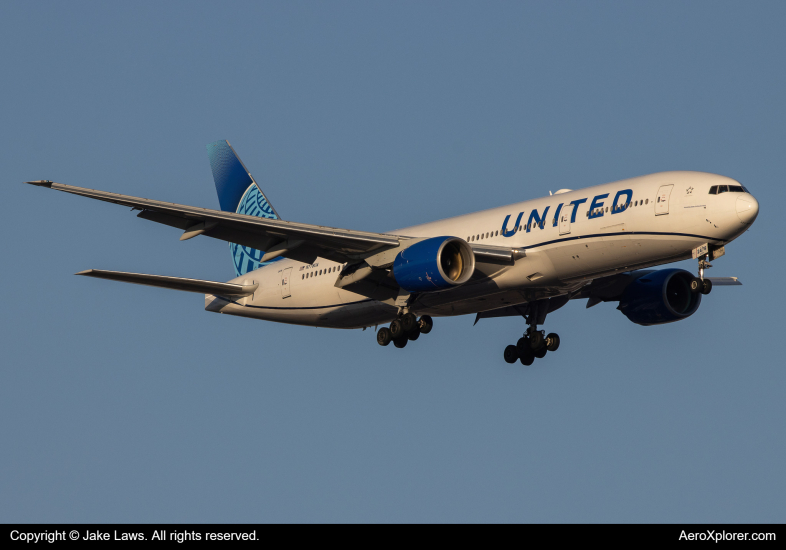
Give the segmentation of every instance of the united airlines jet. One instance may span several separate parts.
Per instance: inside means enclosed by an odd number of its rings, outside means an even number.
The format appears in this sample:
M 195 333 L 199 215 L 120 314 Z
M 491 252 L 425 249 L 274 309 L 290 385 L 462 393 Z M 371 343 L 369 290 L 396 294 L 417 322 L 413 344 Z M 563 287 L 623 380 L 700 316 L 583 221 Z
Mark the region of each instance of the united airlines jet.
M 658 173 L 578 190 L 561 189 L 545 197 L 380 234 L 284 221 L 226 140 L 206 146 L 221 210 L 208 209 L 127 196 L 41 180 L 26 183 L 139 209 L 138 217 L 181 229 L 180 241 L 203 235 L 228 242 L 236 277 L 226 282 L 90 269 L 79 275 L 205 294 L 206 311 L 301 325 L 347 329 L 375 327 L 377 343 L 402 348 L 433 329 L 433 317 L 475 314 L 475 321 L 492 317 L 524 317 L 527 327 L 522 337 L 504 349 L 504 361 L 527 365 L 560 347 L 559 335 L 539 330 L 548 315 L 573 299 L 586 299 L 587 309 L 601 302 L 619 302 L 618 308 L 631 322 L 646 326 L 683 320 L 694 314 L 713 286 L 742 284 L 734 277 L 707 278 L 704 271 L 725 252 L 725 246 L 746 231 L 758 216 L 758 202 L 741 183 L 727 177 L 701 172 L 678 171 Z M 692 257 L 698 261 L 697 276 L 680 268 L 647 269 Z

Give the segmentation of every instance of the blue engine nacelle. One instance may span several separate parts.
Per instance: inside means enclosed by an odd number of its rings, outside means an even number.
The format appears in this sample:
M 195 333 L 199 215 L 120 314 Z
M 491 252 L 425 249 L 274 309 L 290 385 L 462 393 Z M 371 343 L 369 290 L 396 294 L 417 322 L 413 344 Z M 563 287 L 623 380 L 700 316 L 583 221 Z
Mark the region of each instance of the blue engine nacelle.
M 681 269 L 665 269 L 654 271 L 646 272 L 627 287 L 622 295 L 618 309 L 634 323 L 647 326 L 668 323 L 684 319 L 695 313 L 701 303 L 701 292 L 693 293 L 690 288 L 690 284 L 694 277 L 691 273 Z
M 393 274 L 400 287 L 408 292 L 424 292 L 444 290 L 467 282 L 475 271 L 475 258 L 471 246 L 465 241 L 456 237 L 443 236 L 423 240 L 405 249 L 396 256 L 393 265 Z

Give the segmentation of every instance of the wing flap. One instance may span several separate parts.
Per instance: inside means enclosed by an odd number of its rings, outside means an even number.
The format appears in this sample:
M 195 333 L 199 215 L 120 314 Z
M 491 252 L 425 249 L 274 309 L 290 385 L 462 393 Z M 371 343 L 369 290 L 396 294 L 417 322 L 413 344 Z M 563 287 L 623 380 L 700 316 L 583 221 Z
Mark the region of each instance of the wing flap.
M 247 296 L 253 294 L 258 287 L 258 283 L 250 285 L 243 285 L 167 276 L 133 273 L 101 270 L 89 269 L 75 274 L 90 277 L 170 289 L 205 294 L 209 294 L 225 296 Z

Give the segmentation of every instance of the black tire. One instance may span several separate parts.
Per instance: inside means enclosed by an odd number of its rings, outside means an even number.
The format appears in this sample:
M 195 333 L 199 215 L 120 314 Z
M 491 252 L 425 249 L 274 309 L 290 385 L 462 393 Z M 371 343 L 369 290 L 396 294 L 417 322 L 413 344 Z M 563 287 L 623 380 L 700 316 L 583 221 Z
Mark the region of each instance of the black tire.
M 544 358 L 547 352 L 548 351 L 546 346 L 545 345 L 533 351 L 533 353 L 534 357 L 540 359 Z
M 558 334 L 554 333 L 549 333 L 546 339 L 546 348 L 551 352 L 557 351 L 559 347 L 560 343 L 560 339 Z
M 418 339 L 420 335 L 420 332 L 416 329 L 406 333 L 406 336 L 408 340 L 414 341 Z
M 703 283 L 702 279 L 697 278 L 695 278 L 691 280 L 690 284 L 690 288 L 691 292 L 695 294 L 702 291 Z
M 543 347 L 544 341 L 543 334 L 539 331 L 534 331 L 530 336 L 530 347 L 534 350 L 539 349 L 537 348 Z
M 403 337 L 405 332 L 402 325 L 401 320 L 397 319 L 390 323 L 390 329 L 391 335 L 394 341 L 399 338 Z
M 517 342 L 516 346 L 521 363 L 525 365 L 531 365 L 534 360 L 534 356 L 533 351 L 530 345 L 530 340 L 526 337 L 522 337 Z
M 377 340 L 378 344 L 382 346 L 388 346 L 393 339 L 390 330 L 386 327 L 382 327 L 384 328 L 379 329 L 377 333 Z
M 397 348 L 403 348 L 407 345 L 408 339 L 405 337 L 401 337 L 393 340 L 394 346 Z
M 425 334 L 430 333 L 433 327 L 433 323 L 432 318 L 428 315 L 424 315 L 420 317 L 418 322 L 418 326 L 420 333 Z
M 508 345 L 504 351 L 504 359 L 507 363 L 512 364 L 516 362 L 519 358 L 518 350 L 515 345 Z
M 712 282 L 708 279 L 704 279 L 703 281 L 702 288 L 701 290 L 702 294 L 707 295 L 711 292 L 712 288 Z
M 411 313 L 407 313 L 401 317 L 401 322 L 405 333 L 412 331 L 416 328 L 417 323 L 417 319 L 415 315 Z

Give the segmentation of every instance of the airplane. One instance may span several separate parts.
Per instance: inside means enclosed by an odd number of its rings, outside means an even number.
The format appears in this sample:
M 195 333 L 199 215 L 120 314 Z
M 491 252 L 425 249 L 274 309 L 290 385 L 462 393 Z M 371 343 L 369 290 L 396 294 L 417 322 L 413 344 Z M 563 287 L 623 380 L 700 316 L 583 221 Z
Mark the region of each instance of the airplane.
M 182 230 L 181 241 L 203 235 L 228 242 L 236 277 L 227 282 L 91 269 L 80 271 L 79 275 L 204 294 L 206 311 L 298 325 L 363 330 L 374 326 L 379 345 L 400 348 L 432 331 L 435 317 L 475 314 L 475 320 L 498 317 L 523 317 L 527 327 L 522 337 L 503 350 L 505 362 L 529 365 L 560 347 L 559 335 L 539 330 L 548 315 L 573 299 L 587 299 L 587 309 L 601 302 L 618 302 L 618 308 L 631 322 L 647 326 L 684 320 L 694 314 L 714 286 L 742 285 L 736 277 L 705 277 L 711 261 L 725 255 L 725 246 L 745 232 L 758 217 L 759 203 L 739 181 L 720 175 L 690 171 L 662 172 L 576 190 L 562 189 L 541 198 L 382 233 L 349 230 L 283 220 L 226 139 L 206 145 L 221 210 L 181 205 L 40 180 L 26 183 L 130 207 L 142 218 Z M 647 269 L 690 258 L 698 260 L 698 276 L 678 268 Z

